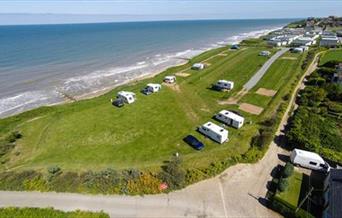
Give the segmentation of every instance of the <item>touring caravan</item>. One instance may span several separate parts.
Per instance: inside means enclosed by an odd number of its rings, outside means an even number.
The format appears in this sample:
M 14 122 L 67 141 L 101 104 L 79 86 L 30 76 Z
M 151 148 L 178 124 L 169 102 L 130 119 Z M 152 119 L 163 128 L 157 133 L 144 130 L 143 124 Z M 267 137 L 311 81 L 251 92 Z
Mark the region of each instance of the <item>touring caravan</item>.
M 259 54 L 259 56 L 263 56 L 267 57 L 271 55 L 271 52 L 269 51 L 261 51 Z
M 117 97 L 118 99 L 122 99 L 125 103 L 131 104 L 132 103 L 136 100 L 136 96 L 135 93 L 126 91 L 120 91 L 119 93 L 118 91 Z
M 191 69 L 196 70 L 203 70 L 205 68 L 205 64 L 201 63 L 196 63 L 192 65 Z
M 220 80 L 218 81 L 213 85 L 213 89 L 220 91 L 225 90 L 229 90 L 233 89 L 234 85 L 234 82 L 225 80 Z
M 224 110 L 223 110 L 216 114 L 215 118 L 220 121 L 226 124 L 234 127 L 237 128 L 237 129 L 242 127 L 244 123 L 244 117 L 241 116 L 237 114 L 230 111 Z
M 158 92 L 161 90 L 161 86 L 162 85 L 158 84 L 149 83 L 142 91 L 143 93 L 147 95 Z
M 176 82 L 176 77 L 174 76 L 167 76 L 164 78 L 164 82 L 167 83 L 171 84 Z
M 291 162 L 295 165 L 302 166 L 300 167 L 308 168 L 314 170 L 324 171 L 329 172 L 330 168 L 329 164 L 323 160 L 323 158 L 316 153 L 298 149 L 294 149 L 291 154 L 290 157 Z
M 228 130 L 225 129 L 211 122 L 208 122 L 199 127 L 198 131 L 204 135 L 221 144 L 227 141 L 228 139 Z

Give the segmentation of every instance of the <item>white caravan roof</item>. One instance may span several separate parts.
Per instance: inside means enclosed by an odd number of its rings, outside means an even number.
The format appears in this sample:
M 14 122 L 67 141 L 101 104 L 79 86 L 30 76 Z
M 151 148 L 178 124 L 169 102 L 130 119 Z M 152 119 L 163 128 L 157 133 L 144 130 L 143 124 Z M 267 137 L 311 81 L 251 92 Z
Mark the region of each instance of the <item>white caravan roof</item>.
M 225 129 L 211 122 L 208 122 L 202 125 L 202 126 L 207 128 L 211 130 L 211 131 L 221 135 L 226 134 L 228 134 L 228 131 Z
M 175 76 L 165 76 L 165 78 L 163 79 L 168 80 L 172 80 L 176 78 Z
M 149 87 L 159 87 L 162 85 L 154 83 L 150 83 L 146 85 Z
M 233 82 L 232 81 L 222 80 L 218 80 L 218 83 L 225 83 L 232 84 Z
M 223 110 L 219 112 L 220 115 L 221 113 L 221 115 L 229 118 L 239 122 L 243 122 L 244 120 L 245 119 L 241 116 L 230 111 L 226 110 Z
M 122 91 L 118 92 L 118 95 L 122 96 L 127 97 L 135 96 L 135 93 L 127 91 Z
M 324 162 L 323 158 L 319 155 L 316 153 L 303 150 L 298 149 L 294 149 L 293 152 L 297 155 L 304 158 L 308 158 L 313 159 L 320 160 L 320 162 Z
M 199 68 L 205 65 L 202 63 L 196 63 L 192 65 L 194 66 L 192 67 L 197 67 Z

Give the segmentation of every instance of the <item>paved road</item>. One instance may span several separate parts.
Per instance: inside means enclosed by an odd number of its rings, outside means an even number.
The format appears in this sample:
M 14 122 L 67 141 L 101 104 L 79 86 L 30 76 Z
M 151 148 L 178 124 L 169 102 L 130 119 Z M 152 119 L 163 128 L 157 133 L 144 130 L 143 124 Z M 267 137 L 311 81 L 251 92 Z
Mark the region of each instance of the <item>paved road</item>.
M 188 187 L 182 190 L 167 194 L 144 196 L 117 196 L 89 195 L 62 193 L 17 192 L 0 191 L 0 207 L 12 206 L 25 207 L 52 207 L 62 210 L 67 211 L 79 209 L 93 211 L 103 211 L 109 213 L 111 217 L 129 218 L 138 217 L 144 218 L 177 217 L 213 217 L 217 218 L 238 217 L 279 217 L 279 215 L 263 206 L 262 203 L 267 191 L 266 187 L 267 182 L 271 180 L 271 171 L 277 164 L 282 163 L 277 156 L 280 154 L 289 154 L 274 142 L 272 142 L 269 149 L 261 161 L 255 164 L 238 164 L 229 168 L 217 177 L 203 181 Z M 291 97 L 289 106 L 287 109 L 276 134 L 278 136 L 283 135 L 282 131 L 287 122 L 290 110 L 296 96 L 296 90 Z M 306 74 L 311 73 L 315 68 L 316 64 L 311 64 Z M 300 88 L 301 83 L 299 83 L 295 90 Z M 303 82 L 304 76 L 301 79 Z
M 283 48 L 280 50 L 269 59 L 254 75 L 244 86 L 244 88 L 248 91 L 252 89 L 258 82 L 263 76 L 274 62 L 281 56 L 290 49 L 288 48 Z

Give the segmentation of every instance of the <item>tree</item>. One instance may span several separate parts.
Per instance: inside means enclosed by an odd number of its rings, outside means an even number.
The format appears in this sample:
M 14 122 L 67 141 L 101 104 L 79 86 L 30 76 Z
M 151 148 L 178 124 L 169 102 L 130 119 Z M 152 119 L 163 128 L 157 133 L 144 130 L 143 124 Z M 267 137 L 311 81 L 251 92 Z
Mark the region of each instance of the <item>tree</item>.
M 283 177 L 286 178 L 290 177 L 293 173 L 294 169 L 293 163 L 292 165 L 290 162 L 287 162 L 284 168 L 283 173 Z

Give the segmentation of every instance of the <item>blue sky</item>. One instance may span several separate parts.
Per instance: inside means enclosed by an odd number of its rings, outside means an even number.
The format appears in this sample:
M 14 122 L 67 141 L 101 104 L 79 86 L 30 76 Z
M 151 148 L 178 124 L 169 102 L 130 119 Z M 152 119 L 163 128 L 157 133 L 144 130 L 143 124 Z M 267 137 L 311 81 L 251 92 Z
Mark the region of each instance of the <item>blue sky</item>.
M 240 1 L 234 0 L 134 0 L 0 0 L 0 24 L 33 23 L 54 23 L 87 22 L 127 21 L 138 20 L 167 20 L 190 19 L 238 19 L 261 18 L 293 18 L 313 16 L 320 16 L 337 15 L 342 16 L 342 0 L 242 0 Z

